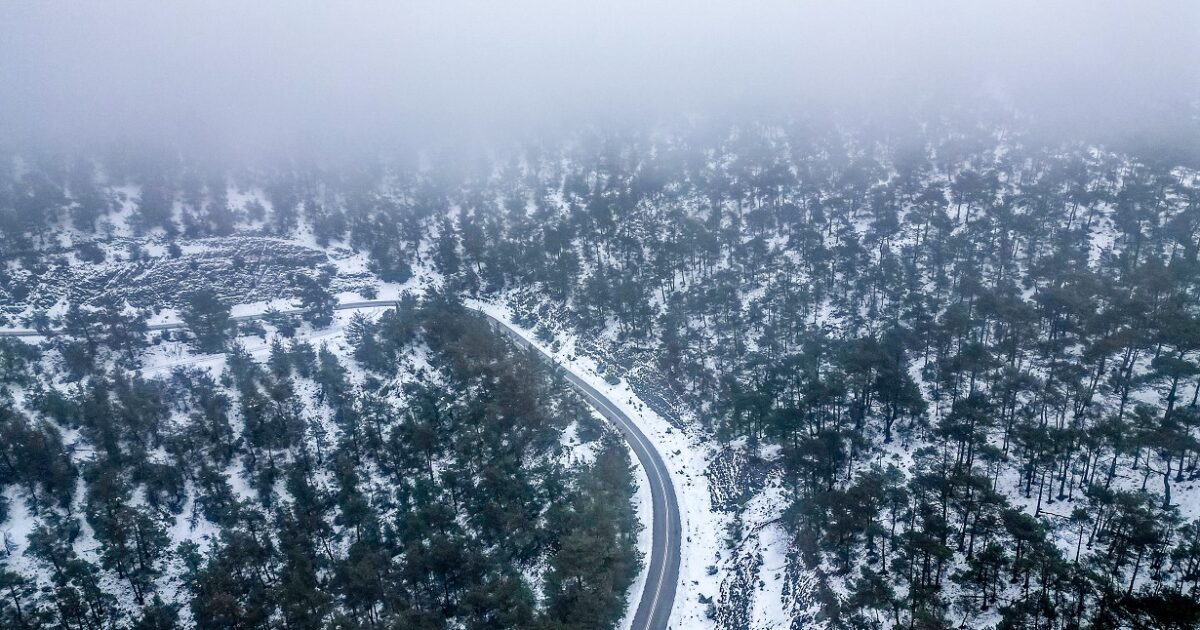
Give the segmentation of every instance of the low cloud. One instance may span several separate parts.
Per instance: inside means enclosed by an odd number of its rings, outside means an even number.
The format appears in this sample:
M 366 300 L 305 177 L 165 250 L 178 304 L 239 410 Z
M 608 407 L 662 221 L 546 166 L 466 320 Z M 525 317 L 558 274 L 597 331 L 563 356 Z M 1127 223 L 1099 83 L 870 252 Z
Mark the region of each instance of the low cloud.
M 19 142 L 172 142 L 251 150 L 400 141 L 501 137 L 599 123 L 636 121 L 690 113 L 752 115 L 837 110 L 873 114 L 989 93 L 1046 120 L 1124 129 L 1142 125 L 1164 105 L 1193 102 L 1198 84 L 1200 4 L 1192 2 L 866 2 L 835 8 L 811 2 L 505 2 L 346 2 L 164 3 L 118 1 L 7 3 L 0 10 L 0 130 L 5 140 Z

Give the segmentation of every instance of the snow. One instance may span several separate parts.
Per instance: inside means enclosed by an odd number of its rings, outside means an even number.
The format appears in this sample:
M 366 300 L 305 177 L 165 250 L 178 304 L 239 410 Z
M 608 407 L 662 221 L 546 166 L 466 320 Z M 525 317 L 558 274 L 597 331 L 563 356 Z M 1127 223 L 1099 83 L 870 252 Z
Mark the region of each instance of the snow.
M 178 309 L 172 308 L 164 308 L 150 316 L 147 320 L 148 325 L 160 325 L 177 324 L 183 322 Z
M 558 340 L 555 350 L 535 338 L 532 331 L 515 323 L 507 307 L 473 299 L 463 301 L 467 306 L 485 313 L 505 323 L 527 340 L 602 393 L 634 421 L 659 452 L 669 470 L 679 506 L 682 533 L 679 576 L 671 618 L 673 626 L 687 628 L 713 628 L 713 623 L 706 615 L 706 605 L 699 602 L 699 596 L 716 597 L 723 574 L 722 570 L 709 576 L 707 567 L 720 564 L 721 551 L 724 547 L 721 535 L 729 518 L 713 511 L 704 472 L 712 455 L 712 449 L 704 444 L 696 434 L 679 430 L 640 401 L 625 381 L 612 385 L 602 377 L 595 361 L 576 352 L 576 339 L 569 336 Z M 645 553 L 649 548 L 649 540 L 639 541 Z M 636 609 L 636 604 L 631 600 L 629 609 Z
M 263 314 L 272 309 L 279 310 L 285 310 L 298 308 L 298 304 L 288 300 L 280 299 L 262 301 L 236 304 L 230 307 L 231 317 L 245 317 L 259 315 Z
M 789 538 L 778 520 L 787 504 L 782 486 L 777 476 L 773 476 L 771 482 L 765 490 L 755 495 L 747 507 L 744 518 L 753 524 L 751 536 L 756 539 L 756 550 L 762 559 L 759 569 L 758 590 L 752 594 L 751 621 L 753 630 L 764 630 L 790 627 L 791 617 L 783 604 Z
M 566 460 L 573 465 L 590 465 L 596 460 L 598 443 L 594 441 L 585 444 L 578 436 L 578 422 L 572 422 L 563 432 L 560 438 L 560 442 L 563 447 Z
M 22 555 L 26 547 L 27 537 L 33 530 L 36 523 L 33 515 L 29 512 L 28 507 L 15 486 L 4 489 L 3 497 L 8 500 L 9 514 L 8 519 L 0 524 L 0 558 L 5 558 L 6 548 L 12 547 L 11 563 L 13 559 L 24 560 L 27 564 L 29 559 L 24 559 Z

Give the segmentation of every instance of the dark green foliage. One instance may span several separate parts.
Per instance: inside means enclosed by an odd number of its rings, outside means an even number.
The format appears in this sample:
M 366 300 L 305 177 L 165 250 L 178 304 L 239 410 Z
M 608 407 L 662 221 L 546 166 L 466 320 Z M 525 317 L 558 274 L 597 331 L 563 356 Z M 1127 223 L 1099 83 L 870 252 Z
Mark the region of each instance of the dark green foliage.
M 37 347 L 11 338 L 0 338 L 0 385 L 11 385 L 24 386 L 29 385 L 31 380 L 30 375 L 34 364 L 41 358 L 41 353 Z
M 160 176 L 152 176 L 148 181 L 144 182 L 138 199 L 134 223 L 140 231 L 149 231 L 158 228 L 164 229 L 168 235 L 173 235 L 178 230 L 174 218 L 175 192 L 170 183 Z
M 113 295 L 107 295 L 88 305 L 71 304 L 62 320 L 62 336 L 55 341 L 69 374 L 76 378 L 95 369 L 98 360 L 107 352 L 123 367 L 135 367 L 138 361 L 138 353 L 147 346 L 147 326 L 144 313 L 131 310 Z
M 187 317 L 193 337 L 207 350 L 226 351 L 226 372 L 218 379 L 205 369 L 178 367 L 167 376 L 148 380 L 135 371 L 86 369 L 78 385 L 64 389 L 33 371 L 37 352 L 6 344 L 11 382 L 29 388 L 27 406 L 39 421 L 7 404 L 0 406 L 0 520 L 22 507 L 36 520 L 24 553 L 43 578 L 9 570 L 0 549 L 0 623 L 16 628 L 69 627 L 93 630 L 175 628 L 190 618 L 197 628 L 364 628 L 465 626 L 480 628 L 591 628 L 614 624 L 624 609 L 623 596 L 638 567 L 631 467 L 624 447 L 608 437 L 593 466 L 570 470 L 561 463 L 560 431 L 585 413 L 567 389 L 539 364 L 510 346 L 481 319 L 441 295 L 422 302 L 408 297 L 376 318 L 354 317 L 347 333 L 356 350 L 346 359 L 332 345 L 273 339 L 265 366 L 239 344 L 227 344 L 228 311 L 211 295 L 197 295 Z M 77 320 L 79 340 L 94 339 L 97 364 L 108 349 L 125 348 L 121 335 L 87 321 L 81 312 Z M 217 534 L 173 547 L 170 533 L 189 531 L 203 522 Z M 408 374 L 403 368 L 419 350 L 438 373 Z M 545 589 L 524 577 L 549 558 Z M 351 363 L 369 363 L 378 378 L 355 379 Z M 171 568 L 182 567 L 181 590 L 168 575 Z M 60 427 L 71 431 L 73 446 L 65 446 Z M 533 592 L 554 592 L 540 605 Z
M 18 301 L 31 291 L 15 279 L 45 273 L 46 262 L 19 260 L 50 246 L 53 225 L 96 223 L 112 206 L 97 174 L 140 182 L 134 225 L 152 233 L 220 234 L 246 227 L 283 237 L 311 227 L 316 240 L 364 253 L 379 279 L 404 283 L 418 264 L 443 276 L 442 294 L 349 321 L 350 354 L 333 344 L 273 340 L 264 367 L 243 348 L 231 348 L 223 380 L 177 371 L 166 394 L 131 377 L 146 338 L 139 316 L 115 301 L 71 305 L 41 364 L 25 345 L 0 346 L 0 377 L 9 391 L 26 388 L 28 412 L 5 408 L 0 478 L 20 501 L 57 514 L 70 506 L 77 481 L 62 435 L 76 429 L 87 454 L 84 516 L 101 524 L 105 545 L 121 545 L 139 514 L 105 519 L 104 507 L 136 492 L 148 519 L 206 518 L 223 530 L 213 547 L 187 549 L 187 608 L 215 627 L 594 627 L 613 623 L 632 565 L 625 466 L 606 442 L 595 467 L 571 471 L 553 463 L 559 429 L 580 418 L 580 407 L 455 303 L 460 296 L 508 302 L 544 342 L 561 330 L 665 416 L 694 416 L 718 442 L 771 452 L 789 503 L 781 521 L 791 538 L 795 569 L 819 575 L 816 598 L 830 627 L 1148 628 L 1193 626 L 1200 574 L 1200 529 L 1180 516 L 1200 473 L 1200 202 L 1195 175 L 1173 155 L 1071 144 L 1049 145 L 1010 120 L 999 126 L 948 118 L 880 130 L 805 123 L 583 133 L 571 143 L 514 149 L 474 168 L 433 156 L 427 165 L 321 171 L 299 167 L 219 176 L 182 160 L 139 168 L 34 168 L 0 181 L 0 238 L 15 262 L 0 271 Z M 85 626 L 113 606 L 95 587 L 98 572 L 133 589 L 137 567 L 100 554 L 94 567 L 46 539 L 76 537 L 66 519 L 39 531 L 38 557 L 58 561 L 53 594 L 62 606 L 33 605 L 49 624 Z M 342 279 L 314 269 L 289 283 L 313 327 L 327 326 Z M 263 190 L 270 203 L 231 208 L 224 189 Z M 550 566 L 540 603 L 521 575 L 540 559 Z M 40 368 L 60 359 L 72 388 L 50 387 Z M 299 330 L 294 319 L 275 314 L 266 322 L 288 337 Z M 147 624 L 170 619 L 145 588 Z M 435 373 L 397 379 L 402 365 L 426 365 Z
M 61 433 L 51 424 L 44 422 L 33 424 L 29 419 L 7 407 L 0 407 L 0 487 L 12 484 L 22 486 L 35 505 L 55 505 L 64 507 L 70 504 L 74 488 L 76 471 L 69 458 L 63 443 Z
M 638 567 L 637 536 L 631 502 L 634 492 L 631 476 L 631 465 L 626 446 L 613 438 L 607 438 L 586 481 L 570 498 L 568 508 L 551 511 L 550 526 L 556 532 L 559 542 L 550 560 L 550 571 L 546 578 L 547 608 L 557 627 L 582 629 L 613 626 L 623 611 L 623 592 L 615 587 L 632 581 Z
M 169 541 L 164 527 L 155 514 L 143 508 L 130 507 L 130 488 L 122 478 L 119 469 L 105 465 L 98 465 L 87 472 L 88 492 L 85 511 L 96 538 L 101 545 L 101 564 L 128 582 L 138 606 L 145 605 L 149 595 L 155 591 L 155 579 L 161 572 L 161 560 Z
M 192 337 L 199 352 L 210 353 L 221 352 L 233 331 L 233 322 L 230 316 L 230 308 L 212 288 L 203 287 L 187 294 L 180 315 Z
M 603 363 L 606 378 L 623 378 L 667 416 L 687 409 L 720 440 L 778 446 L 784 482 L 795 502 L 783 518 L 799 558 L 853 594 L 847 602 L 828 601 L 823 614 L 832 624 L 937 627 L 999 615 L 1003 627 L 1075 628 L 1165 623 L 1120 601 L 1175 592 L 1194 599 L 1196 575 L 1176 503 L 1200 472 L 1200 301 L 1200 208 L 1194 174 L 1162 154 L 1122 155 L 1084 145 L 1048 146 L 1012 127 L 973 129 L 943 120 L 914 131 L 835 130 L 822 125 L 742 126 L 724 131 L 592 136 L 571 150 L 522 153 L 512 172 L 446 187 L 454 218 L 430 220 L 428 250 L 450 289 L 516 305 L 519 319 L 547 342 L 546 330 L 565 329 L 579 338 L 575 346 Z M 448 331 L 445 339 L 463 339 L 471 331 Z
M 316 327 L 327 327 L 332 320 L 336 299 L 328 292 L 329 278 L 322 273 L 315 278 L 302 274 L 296 274 L 293 279 L 298 288 L 298 295 L 303 312 L 302 317 Z

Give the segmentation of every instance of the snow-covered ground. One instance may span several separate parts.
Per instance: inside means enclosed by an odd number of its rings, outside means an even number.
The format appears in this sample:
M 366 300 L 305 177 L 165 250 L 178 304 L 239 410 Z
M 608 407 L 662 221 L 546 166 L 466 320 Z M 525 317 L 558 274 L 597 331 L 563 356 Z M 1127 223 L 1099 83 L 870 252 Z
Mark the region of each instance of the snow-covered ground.
M 680 430 L 652 411 L 633 392 L 625 381 L 612 385 L 602 377 L 595 361 L 576 352 L 574 338 L 559 338 L 556 350 L 535 338 L 533 332 L 516 324 L 507 307 L 477 300 L 467 300 L 466 304 L 502 321 L 522 334 L 527 340 L 602 393 L 635 422 L 660 453 L 670 472 L 679 506 L 682 531 L 680 573 L 671 618 L 674 628 L 712 628 L 714 623 L 707 615 L 707 605 L 699 599 L 717 597 L 724 574 L 721 550 L 725 547 L 721 536 L 730 518 L 713 510 L 705 471 L 711 459 L 712 449 L 697 436 Z M 649 547 L 649 515 L 638 515 L 644 526 L 641 543 L 644 553 Z M 639 476 L 643 482 L 638 492 L 641 496 L 639 512 L 650 502 L 643 470 Z M 638 593 L 645 577 L 641 577 L 630 593 Z M 709 567 L 717 567 L 718 571 L 710 574 Z M 631 611 L 636 603 L 631 601 Z

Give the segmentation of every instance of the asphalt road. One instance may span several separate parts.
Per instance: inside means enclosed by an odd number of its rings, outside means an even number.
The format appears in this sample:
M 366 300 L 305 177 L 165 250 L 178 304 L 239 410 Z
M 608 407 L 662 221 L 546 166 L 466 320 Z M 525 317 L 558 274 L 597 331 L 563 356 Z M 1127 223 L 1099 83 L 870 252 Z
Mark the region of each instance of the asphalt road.
M 635 423 L 611 401 L 600 392 L 536 347 L 504 322 L 484 313 L 494 326 L 509 336 L 519 345 L 535 352 L 545 360 L 560 368 L 568 381 L 592 407 L 617 427 L 631 447 L 646 473 L 649 480 L 652 503 L 652 543 L 646 582 L 631 626 L 631 630 L 667 630 L 674 599 L 680 562 L 680 544 L 681 530 L 678 503 L 669 472 L 660 454 Z
M 680 562 L 681 525 L 677 499 L 668 469 L 653 444 L 626 414 L 606 396 L 532 344 L 508 324 L 480 311 L 498 330 L 511 338 L 520 346 L 532 351 L 561 370 L 566 379 L 588 403 L 617 428 L 631 447 L 648 477 L 652 502 L 652 538 L 646 582 L 630 630 L 666 630 L 674 600 Z M 334 310 L 396 306 L 396 302 L 387 300 L 340 303 Z M 42 336 L 36 330 L 0 330 L 0 336 Z M 183 323 L 150 324 L 149 330 L 163 330 L 183 328 Z M 248 315 L 232 318 L 238 321 L 258 319 L 263 315 Z M 301 314 L 301 309 L 279 311 L 284 314 Z

